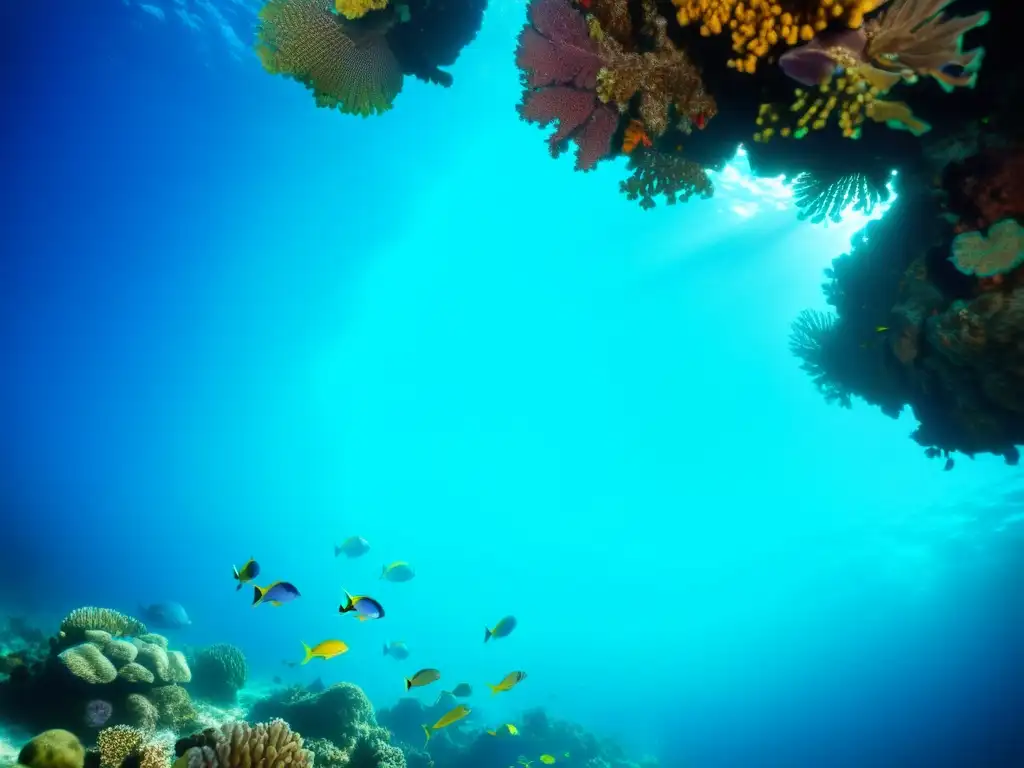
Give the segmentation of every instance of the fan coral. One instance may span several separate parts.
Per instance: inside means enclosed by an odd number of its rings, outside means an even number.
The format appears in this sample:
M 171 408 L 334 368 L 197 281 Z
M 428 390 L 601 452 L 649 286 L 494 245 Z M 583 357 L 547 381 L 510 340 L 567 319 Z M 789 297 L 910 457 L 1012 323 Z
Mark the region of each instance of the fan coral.
M 361 18 L 371 11 L 386 9 L 389 0 L 335 0 L 335 8 L 339 14 L 350 20 Z
M 668 204 L 675 204 L 680 198 L 685 202 L 695 194 L 708 199 L 713 193 L 713 185 L 705 170 L 698 164 L 679 156 L 648 150 L 633 153 L 630 162 L 633 172 L 627 180 L 620 182 L 620 189 L 629 200 L 640 200 L 641 208 L 650 209 L 656 206 L 654 198 L 658 195 L 664 195 Z
M 73 734 L 64 730 L 55 729 L 43 732 L 24 745 L 18 756 L 18 765 L 24 768 L 82 768 L 85 760 L 85 751 L 79 739 Z
M 621 111 L 626 110 L 635 94 L 640 93 L 639 113 L 649 134 L 655 137 L 661 136 L 668 128 L 670 108 L 689 123 L 702 128 L 717 110 L 714 100 L 705 90 L 699 71 L 684 51 L 676 48 L 667 36 L 665 19 L 656 15 L 652 22 L 654 46 L 653 50 L 641 53 L 627 51 L 613 38 L 605 36 L 599 42 L 600 56 L 604 65 L 598 73 L 597 93 L 603 103 L 615 102 Z
M 265 69 L 272 74 L 281 74 L 300 82 L 312 91 L 318 107 L 336 108 L 344 113 L 366 116 L 382 113 L 390 109 L 403 84 L 402 71 L 384 36 L 387 30 L 383 21 L 375 25 L 354 27 L 332 12 L 328 0 L 271 0 L 261 9 L 256 50 Z
M 733 50 L 738 56 L 728 62 L 729 66 L 743 72 L 752 73 L 756 71 L 758 61 L 780 42 L 794 47 L 799 41 L 810 41 L 817 32 L 823 32 L 831 22 L 842 19 L 850 29 L 860 27 L 866 14 L 880 6 L 886 0 L 813 0 L 803 3 L 804 9 L 793 12 L 785 9 L 783 5 L 793 5 L 773 0 L 672 0 L 678 8 L 677 21 L 682 26 L 699 23 L 701 36 L 717 35 L 728 29 L 731 33 Z
M 83 607 L 71 611 L 63 620 L 60 625 L 59 636 L 62 641 L 72 644 L 79 640 L 85 639 L 85 631 L 90 630 L 100 630 L 115 635 L 126 635 L 137 636 L 147 632 L 145 625 L 141 622 L 131 617 L 110 609 L 93 607 Z
M 529 22 L 520 33 L 516 53 L 516 63 L 523 72 L 524 90 L 519 112 L 522 118 L 545 127 L 557 121 L 558 127 L 549 140 L 550 152 L 557 157 L 569 139 L 575 139 L 577 146 L 576 169 L 586 171 L 594 167 L 611 149 L 611 141 L 619 122 L 619 113 L 599 102 L 596 91 L 598 73 L 602 64 L 595 41 L 590 38 L 586 20 L 565 0 L 531 0 L 529 7 Z
M 986 236 L 979 232 L 968 232 L 960 234 L 953 240 L 951 260 L 959 271 L 965 274 L 980 277 L 993 277 L 1010 273 L 1024 263 L 1024 229 L 1014 219 L 1004 219 L 991 226 Z
M 989 13 L 982 12 L 963 17 L 948 18 L 941 12 L 954 0 L 896 0 L 893 4 L 878 17 L 864 24 L 867 37 L 867 57 L 886 68 L 906 73 L 934 77 L 947 91 L 957 87 L 973 87 L 984 55 L 983 48 L 962 51 L 962 38 L 967 32 L 988 23 Z M 948 70 L 949 65 L 956 65 L 962 68 L 962 73 L 954 74 Z

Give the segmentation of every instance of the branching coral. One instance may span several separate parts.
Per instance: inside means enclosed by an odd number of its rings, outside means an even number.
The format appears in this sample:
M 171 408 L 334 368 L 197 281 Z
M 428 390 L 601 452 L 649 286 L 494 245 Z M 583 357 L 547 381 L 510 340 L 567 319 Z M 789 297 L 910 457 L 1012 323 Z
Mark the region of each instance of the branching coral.
M 954 0 L 897 0 L 878 17 L 865 24 L 867 39 L 867 57 L 882 66 L 912 76 L 931 76 L 949 91 L 958 86 L 967 87 L 974 86 L 984 53 L 982 48 L 962 51 L 962 38 L 969 31 L 987 23 L 990 17 L 987 12 L 976 13 L 969 16 L 948 18 L 942 11 Z M 949 72 L 949 64 L 963 68 L 960 74 Z
M 122 725 L 117 725 L 100 731 L 97 738 L 97 743 L 100 756 L 100 768 L 120 768 L 125 759 L 136 752 L 145 742 L 145 735 L 141 730 Z
M 953 240 L 951 260 L 959 271 L 965 274 L 980 277 L 993 277 L 1006 275 L 1024 264 L 1024 229 L 1013 219 L 1008 218 L 998 222 L 989 229 L 987 236 L 979 232 L 968 232 L 960 234 Z
M 686 201 L 694 195 L 706 198 L 713 194 L 713 185 L 705 170 L 698 164 L 683 157 L 644 149 L 633 154 L 630 161 L 633 172 L 628 179 L 620 182 L 620 189 L 629 200 L 639 200 L 641 208 L 650 209 L 656 206 L 655 197 L 662 194 L 669 205 L 674 204 L 680 199 Z
M 281 719 L 252 726 L 242 722 L 230 722 L 204 734 L 208 746 L 192 746 L 182 755 L 187 765 L 204 765 L 212 768 L 313 768 L 313 753 L 303 748 L 303 739 Z
M 63 620 L 60 626 L 59 637 L 63 642 L 72 643 L 85 638 L 85 632 L 92 630 L 98 630 L 114 635 L 140 636 L 147 632 L 146 626 L 141 622 L 131 617 L 111 609 L 94 607 L 83 607 L 71 611 Z
M 795 204 L 800 210 L 799 219 L 819 223 L 827 220 L 838 224 L 848 209 L 868 215 L 874 211 L 875 206 L 889 198 L 888 186 L 878 183 L 863 173 L 852 173 L 835 178 L 829 178 L 819 174 L 805 172 L 794 178 L 793 187 Z
M 699 70 L 686 54 L 675 46 L 668 38 L 665 19 L 655 15 L 652 21 L 653 50 L 643 52 L 626 51 L 613 37 L 603 36 L 599 44 L 600 54 L 603 65 L 598 75 L 597 93 L 602 102 L 618 104 L 620 111 L 626 111 L 635 95 L 640 93 L 639 114 L 649 134 L 654 137 L 661 136 L 669 127 L 670 110 L 674 109 L 679 118 L 701 127 L 716 113 L 717 107 L 714 100 L 705 90 Z
M 803 3 L 801 9 L 787 10 L 787 6 L 795 5 L 784 0 L 672 0 L 678 9 L 677 18 L 680 25 L 700 24 L 700 33 L 705 36 L 717 35 L 729 29 L 731 35 L 733 51 L 739 56 L 729 61 L 729 66 L 743 72 L 752 73 L 756 71 L 758 61 L 780 42 L 792 46 L 803 40 L 810 41 L 816 33 L 824 31 L 832 22 L 843 19 L 849 28 L 861 27 L 865 15 L 878 7 L 886 0 L 813 0 Z
M 578 146 L 576 168 L 586 172 L 611 150 L 611 140 L 619 121 L 619 113 L 598 101 L 596 90 L 598 73 L 602 64 L 595 41 L 591 39 L 585 18 L 566 0 L 530 0 L 529 21 L 520 34 L 516 52 L 516 63 L 523 72 L 524 90 L 519 112 L 523 119 L 546 126 L 557 122 L 558 127 L 548 141 L 552 156 L 558 156 L 571 138 Z
M 330 0 L 271 0 L 261 9 L 256 50 L 265 69 L 272 74 L 280 74 L 300 82 L 313 91 L 317 106 L 337 109 L 344 113 L 368 116 L 389 111 L 403 84 L 402 71 L 384 36 L 387 30 L 384 21 L 374 25 L 349 25 L 330 9 Z

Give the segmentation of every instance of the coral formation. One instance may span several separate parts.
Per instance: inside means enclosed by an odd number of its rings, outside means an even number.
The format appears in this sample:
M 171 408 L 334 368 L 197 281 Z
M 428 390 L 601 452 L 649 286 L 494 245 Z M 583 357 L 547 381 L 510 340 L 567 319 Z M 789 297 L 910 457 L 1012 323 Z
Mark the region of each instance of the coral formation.
M 109 640 L 111 636 L 142 636 L 148 631 L 140 621 L 111 609 L 94 607 L 89 606 L 76 609 L 70 612 L 61 623 L 58 636 L 62 644 L 70 644 L 87 639 L 86 632 L 93 631 L 107 634 L 101 638 Z
M 291 729 L 287 722 L 278 719 L 252 726 L 244 722 L 229 722 L 216 729 L 209 729 L 196 739 L 180 741 L 175 750 L 179 758 L 183 758 L 187 766 L 216 768 L 313 768 L 314 760 L 313 753 L 304 748 L 302 737 Z
M 19 753 L 18 764 L 27 768 L 83 768 L 86 751 L 76 735 L 65 730 L 53 729 L 39 734 L 26 744 Z
M 238 691 L 244 687 L 248 673 L 245 657 L 241 650 L 231 644 L 217 644 L 197 651 L 192 664 L 193 683 L 192 690 L 196 695 L 217 702 L 233 704 L 236 700 Z
M 313 92 L 317 106 L 337 109 L 345 113 L 368 116 L 389 110 L 403 85 L 402 71 L 386 40 L 387 23 L 383 21 L 358 26 L 350 25 L 332 12 L 329 0 L 270 0 L 260 12 L 257 52 L 265 69 L 272 74 L 281 74 L 300 82 Z

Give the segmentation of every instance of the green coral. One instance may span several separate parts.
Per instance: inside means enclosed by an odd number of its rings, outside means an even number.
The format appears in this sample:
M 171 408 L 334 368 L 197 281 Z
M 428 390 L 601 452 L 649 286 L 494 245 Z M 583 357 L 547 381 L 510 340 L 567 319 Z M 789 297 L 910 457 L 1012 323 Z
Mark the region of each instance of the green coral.
M 65 730 L 56 729 L 43 732 L 24 745 L 18 756 L 19 765 L 29 768 L 83 768 L 85 757 L 84 747 L 75 735 Z
M 953 240 L 951 260 L 961 273 L 978 277 L 993 277 L 1009 273 L 1024 263 L 1024 229 L 1013 218 L 1006 218 L 992 225 L 989 229 L 987 237 L 979 232 L 968 232 L 960 234 Z
M 197 653 L 193 663 L 195 680 L 194 689 L 197 695 L 217 702 L 234 703 L 238 689 L 243 688 L 247 679 L 247 665 L 244 654 L 235 646 L 228 644 L 217 644 L 203 649 Z
M 85 633 L 90 630 L 101 630 L 116 636 L 136 636 L 145 634 L 148 630 L 143 623 L 131 617 L 111 609 L 87 606 L 73 610 L 62 621 L 60 627 L 60 638 L 71 643 L 85 639 Z

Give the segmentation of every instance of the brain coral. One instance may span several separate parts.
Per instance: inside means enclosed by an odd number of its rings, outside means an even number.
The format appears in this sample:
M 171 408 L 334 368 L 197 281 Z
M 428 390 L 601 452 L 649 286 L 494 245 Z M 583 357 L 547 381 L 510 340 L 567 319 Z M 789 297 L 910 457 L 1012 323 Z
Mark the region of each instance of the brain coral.
M 106 684 L 112 682 L 117 676 L 117 670 L 112 662 L 104 656 L 98 647 L 91 643 L 83 643 L 65 650 L 57 656 L 60 661 L 68 671 L 76 677 L 90 684 Z
M 19 765 L 29 768 L 83 768 L 85 757 L 85 751 L 79 739 L 73 734 L 65 730 L 54 729 L 46 731 L 36 736 L 23 747 L 18 756 Z

